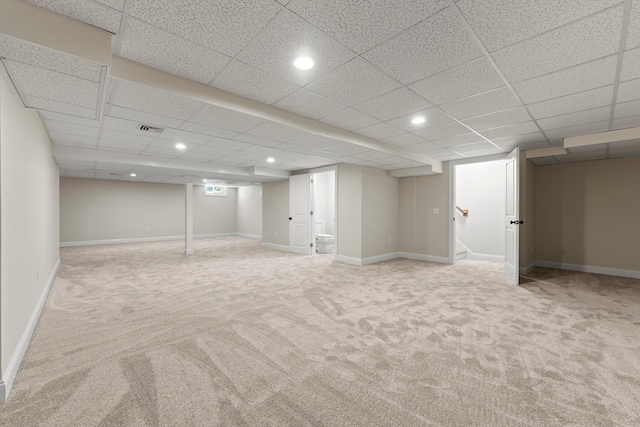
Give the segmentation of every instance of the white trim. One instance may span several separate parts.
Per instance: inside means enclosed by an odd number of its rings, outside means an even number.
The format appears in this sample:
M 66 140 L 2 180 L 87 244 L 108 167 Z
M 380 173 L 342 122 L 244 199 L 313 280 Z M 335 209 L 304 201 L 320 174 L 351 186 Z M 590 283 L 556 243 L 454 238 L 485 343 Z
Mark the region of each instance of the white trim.
M 525 275 L 530 273 L 536 266 L 536 261 L 534 261 L 528 265 L 524 267 L 520 267 L 519 270 L 519 274 L 521 275 Z
M 131 238 L 84 241 L 60 242 L 60 247 L 90 246 L 97 245 L 119 244 L 124 243 L 136 243 L 160 241 L 179 240 L 185 239 L 184 235 L 179 236 L 167 236 L 151 237 Z M 222 233 L 204 234 L 194 235 L 194 239 L 215 238 L 213 237 L 231 236 L 238 235 L 234 232 L 229 233 Z
M 5 371 L 2 375 L 3 379 L 0 382 L 0 403 L 6 402 L 10 394 L 12 387 L 34 331 L 46 302 L 47 298 L 61 265 L 60 259 L 58 259 L 52 271 L 37 303 L 34 309 L 23 333 L 13 354 Z
M 336 255 L 336 260 L 339 261 L 354 265 L 362 265 L 362 259 L 358 258 L 341 255 Z
M 398 257 L 416 260 L 438 263 L 447 264 L 452 264 L 448 257 L 444 257 L 434 256 L 422 254 L 402 252 L 398 252 Z
M 248 238 L 257 239 L 261 239 L 262 237 L 261 235 L 244 233 L 235 233 L 236 236 Z
M 574 271 L 615 276 L 632 278 L 636 279 L 640 279 L 640 271 L 610 268 L 606 267 L 583 265 L 545 261 L 535 261 L 535 266 L 542 267 L 551 268 Z
M 262 242 L 261 245 L 266 248 L 269 249 L 287 252 L 291 252 L 289 246 L 285 245 L 274 244 L 272 243 Z
M 359 265 L 367 265 L 379 262 L 386 261 L 393 259 L 398 258 L 398 254 L 397 252 L 393 252 L 391 253 L 383 254 L 365 258 L 361 259 L 361 264 Z
M 185 251 L 185 255 L 192 255 L 194 254 L 194 250 L 192 249 L 188 249 L 186 250 Z
M 498 262 L 503 263 L 506 257 L 498 255 L 483 254 L 469 251 L 468 253 L 467 251 L 467 259 L 478 260 L 488 261 L 493 262 Z

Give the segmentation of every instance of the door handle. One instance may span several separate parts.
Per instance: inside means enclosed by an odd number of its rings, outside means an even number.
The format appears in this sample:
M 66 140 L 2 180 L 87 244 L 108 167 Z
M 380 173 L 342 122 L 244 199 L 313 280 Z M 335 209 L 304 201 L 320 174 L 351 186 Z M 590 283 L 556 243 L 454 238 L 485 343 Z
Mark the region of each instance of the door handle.
M 522 220 L 514 220 L 510 221 L 510 224 L 514 224 L 516 225 L 523 224 L 524 221 Z
M 290 220 L 292 220 L 292 217 L 287 218 Z

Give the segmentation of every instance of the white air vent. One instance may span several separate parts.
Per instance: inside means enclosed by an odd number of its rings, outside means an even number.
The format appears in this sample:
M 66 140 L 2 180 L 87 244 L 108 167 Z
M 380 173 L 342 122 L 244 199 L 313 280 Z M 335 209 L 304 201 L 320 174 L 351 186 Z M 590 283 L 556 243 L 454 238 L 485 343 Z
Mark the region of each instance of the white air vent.
M 160 128 L 142 124 L 140 126 L 139 124 L 138 130 L 145 132 L 147 132 L 159 134 L 163 132 L 165 130 L 162 128 Z

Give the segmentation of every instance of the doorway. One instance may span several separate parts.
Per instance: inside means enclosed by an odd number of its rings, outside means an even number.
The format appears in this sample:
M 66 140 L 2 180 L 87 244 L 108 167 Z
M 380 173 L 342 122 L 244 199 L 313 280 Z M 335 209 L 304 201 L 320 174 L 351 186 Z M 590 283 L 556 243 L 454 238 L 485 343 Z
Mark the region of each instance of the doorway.
M 313 254 L 336 254 L 337 229 L 336 224 L 336 171 L 333 169 L 313 173 L 313 237 L 315 250 Z

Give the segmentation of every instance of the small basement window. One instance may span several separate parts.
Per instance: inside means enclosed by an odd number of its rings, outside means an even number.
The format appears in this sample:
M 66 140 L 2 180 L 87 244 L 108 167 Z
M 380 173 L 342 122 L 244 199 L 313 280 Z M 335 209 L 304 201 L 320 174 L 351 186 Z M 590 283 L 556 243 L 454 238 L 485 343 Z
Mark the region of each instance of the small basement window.
M 226 197 L 227 195 L 227 188 L 222 186 L 212 185 L 205 185 L 204 188 L 204 195 L 207 196 L 217 196 Z

